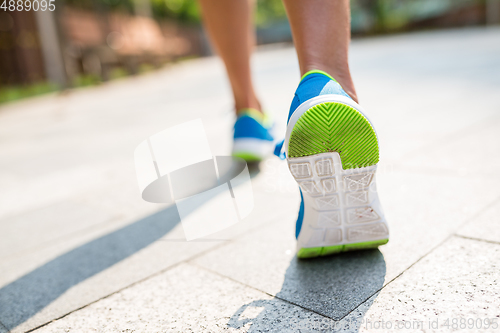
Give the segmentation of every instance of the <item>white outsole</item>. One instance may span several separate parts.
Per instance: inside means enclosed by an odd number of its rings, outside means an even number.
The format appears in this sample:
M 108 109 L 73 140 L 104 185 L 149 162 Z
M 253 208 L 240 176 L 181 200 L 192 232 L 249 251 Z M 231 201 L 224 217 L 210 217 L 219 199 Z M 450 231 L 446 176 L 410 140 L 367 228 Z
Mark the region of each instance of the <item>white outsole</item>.
M 251 155 L 256 157 L 261 160 L 265 159 L 273 153 L 275 145 L 273 141 L 262 140 L 258 139 L 250 138 L 242 138 L 238 139 L 235 139 L 233 143 L 232 155 L 236 156 L 240 154 Z

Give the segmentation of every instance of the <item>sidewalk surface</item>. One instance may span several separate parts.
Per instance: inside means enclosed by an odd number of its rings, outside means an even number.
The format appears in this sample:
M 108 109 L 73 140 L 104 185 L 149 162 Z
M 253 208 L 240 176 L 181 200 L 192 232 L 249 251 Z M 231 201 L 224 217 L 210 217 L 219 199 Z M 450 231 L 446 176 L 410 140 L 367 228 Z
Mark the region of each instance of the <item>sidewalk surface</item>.
M 153 73 L 59 95 L 48 96 L 0 106 L 0 332 L 299 332 L 333 331 L 343 325 L 347 331 L 439 331 L 500 331 L 488 323 L 500 320 L 500 28 L 417 33 L 357 40 L 352 43 L 351 64 L 361 103 L 371 114 L 381 142 L 381 160 L 378 173 L 378 188 L 391 230 L 391 241 L 379 249 L 310 260 L 295 259 L 294 225 L 299 202 L 298 190 L 284 162 L 272 157 L 253 172 L 255 208 L 248 218 L 229 229 L 202 240 L 186 242 L 175 206 L 156 205 L 141 200 L 136 180 L 133 157 L 134 148 L 145 138 L 170 126 L 198 118 L 203 120 L 214 156 L 229 154 L 233 121 L 231 97 L 221 62 L 215 58 L 187 61 Z M 300 76 L 295 52 L 290 46 L 261 49 L 254 58 L 256 85 L 267 109 L 272 111 L 283 133 L 289 105 Z

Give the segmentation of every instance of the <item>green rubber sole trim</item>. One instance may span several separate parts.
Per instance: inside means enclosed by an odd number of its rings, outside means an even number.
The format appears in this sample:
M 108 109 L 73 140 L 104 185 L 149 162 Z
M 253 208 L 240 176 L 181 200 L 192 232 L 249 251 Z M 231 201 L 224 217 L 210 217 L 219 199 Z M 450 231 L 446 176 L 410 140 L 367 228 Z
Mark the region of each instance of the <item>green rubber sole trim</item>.
M 249 153 L 246 153 L 240 152 L 238 153 L 233 153 L 232 156 L 241 158 L 247 162 L 258 162 L 262 160 L 262 158 L 253 154 Z
M 352 251 L 357 250 L 372 249 L 376 248 L 387 243 L 389 239 L 384 239 L 382 240 L 371 241 L 349 244 L 332 246 L 322 247 L 306 248 L 302 248 L 297 252 L 297 257 L 301 259 L 318 257 L 319 256 L 326 256 L 336 254 L 342 252 Z
M 326 102 L 314 106 L 306 111 L 298 120 L 292 130 L 288 146 L 288 156 L 292 158 L 312 155 L 329 152 L 338 152 L 342 162 L 342 166 L 344 170 L 369 166 L 377 164 L 379 160 L 379 150 L 377 138 L 374 130 L 367 119 L 360 112 L 349 106 L 341 103 L 331 102 Z

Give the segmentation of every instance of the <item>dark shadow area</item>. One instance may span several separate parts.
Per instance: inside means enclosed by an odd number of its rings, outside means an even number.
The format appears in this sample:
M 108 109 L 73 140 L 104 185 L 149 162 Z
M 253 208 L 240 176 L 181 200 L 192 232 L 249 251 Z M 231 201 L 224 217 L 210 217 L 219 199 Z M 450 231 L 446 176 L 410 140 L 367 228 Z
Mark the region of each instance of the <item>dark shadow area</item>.
M 368 299 L 382 288 L 385 279 L 386 267 L 384 258 L 380 250 L 367 250 L 365 251 L 349 252 L 334 256 L 306 260 L 292 259 L 285 275 L 285 279 L 281 290 L 274 299 L 254 301 L 239 308 L 230 319 L 227 325 L 232 328 L 241 328 L 246 325 L 251 324 L 248 332 L 270 332 L 293 331 L 313 332 L 358 331 L 361 325 L 360 317 L 356 322 L 339 321 L 362 303 L 369 308 L 372 301 Z M 317 313 L 310 319 L 299 314 L 297 305 Z M 251 319 L 244 315 L 244 311 L 259 312 L 257 316 Z M 257 309 L 249 310 L 253 308 L 262 308 L 262 310 Z M 296 304 L 293 305 L 282 300 Z
M 44 308 L 72 287 L 112 266 L 143 249 L 166 235 L 181 221 L 176 205 L 172 205 L 161 211 L 126 226 L 121 229 L 91 241 L 68 252 L 52 260 L 0 289 L 0 320 L 8 329 L 12 329 L 26 321 Z M 232 163 L 230 156 L 220 169 L 220 182 L 226 182 L 243 170 L 246 165 Z M 204 205 L 211 200 L 207 199 L 200 204 Z
M 260 162 L 248 162 L 247 164 L 249 172 L 251 178 L 253 178 L 259 174 L 260 170 Z
M 64 293 L 70 288 L 134 254 L 162 237 L 173 229 L 180 221 L 176 206 L 171 206 L 159 212 L 131 224 L 121 229 L 101 237 L 72 250 L 58 257 L 0 289 L 0 308 L 1 320 L 4 325 L 11 329 L 26 321 Z

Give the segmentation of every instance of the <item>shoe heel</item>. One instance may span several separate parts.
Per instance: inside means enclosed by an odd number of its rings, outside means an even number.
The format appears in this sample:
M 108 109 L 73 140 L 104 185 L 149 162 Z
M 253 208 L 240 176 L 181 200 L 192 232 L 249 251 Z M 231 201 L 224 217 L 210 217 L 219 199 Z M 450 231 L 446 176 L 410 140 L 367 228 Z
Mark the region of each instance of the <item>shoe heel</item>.
M 288 144 L 288 163 L 290 171 L 302 190 L 304 202 L 304 218 L 298 240 L 297 257 L 306 258 L 328 255 L 353 250 L 375 248 L 388 242 L 388 229 L 378 197 L 375 181 L 375 173 L 379 156 L 377 136 L 369 121 L 361 112 L 346 104 L 335 102 L 325 102 L 311 107 L 301 115 L 293 127 Z

